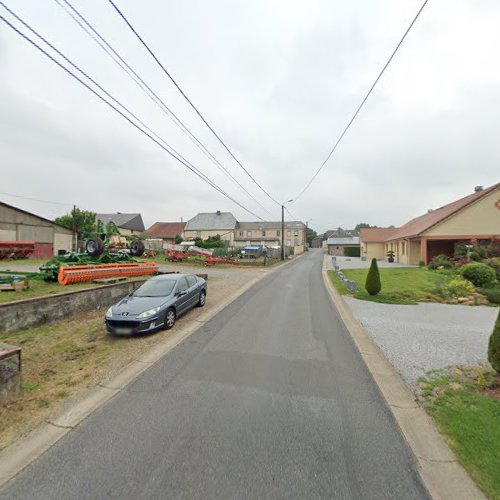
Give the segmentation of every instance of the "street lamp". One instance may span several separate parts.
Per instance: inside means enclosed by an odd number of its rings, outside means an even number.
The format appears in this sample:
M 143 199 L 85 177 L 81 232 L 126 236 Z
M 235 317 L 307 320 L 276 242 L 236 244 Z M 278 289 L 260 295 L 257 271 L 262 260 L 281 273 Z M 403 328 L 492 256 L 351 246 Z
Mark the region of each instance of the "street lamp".
M 281 244 L 281 259 L 283 262 L 285 258 L 284 247 L 284 233 L 285 229 L 284 218 L 284 214 L 285 204 L 289 203 L 293 201 L 292 199 L 286 201 L 281 204 L 282 214 L 282 225 Z

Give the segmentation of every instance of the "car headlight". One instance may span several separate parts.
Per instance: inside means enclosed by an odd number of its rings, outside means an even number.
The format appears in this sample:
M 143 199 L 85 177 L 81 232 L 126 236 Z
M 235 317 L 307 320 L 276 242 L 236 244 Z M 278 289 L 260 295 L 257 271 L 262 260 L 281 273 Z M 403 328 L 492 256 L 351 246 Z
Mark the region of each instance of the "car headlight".
M 105 316 L 108 318 L 112 317 L 113 315 L 113 311 L 111 306 L 107 311 Z
M 138 315 L 137 316 L 138 319 L 145 318 L 153 315 L 159 312 L 159 311 L 161 307 L 156 307 L 142 313 Z

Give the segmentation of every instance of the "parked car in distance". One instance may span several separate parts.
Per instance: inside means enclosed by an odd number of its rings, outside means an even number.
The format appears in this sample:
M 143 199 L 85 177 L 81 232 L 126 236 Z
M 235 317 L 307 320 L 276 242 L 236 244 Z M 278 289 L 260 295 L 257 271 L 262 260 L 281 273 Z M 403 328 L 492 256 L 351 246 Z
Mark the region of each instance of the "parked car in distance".
M 205 305 L 207 290 L 207 284 L 205 280 L 194 275 L 186 274 L 170 274 L 152 277 L 129 295 L 108 309 L 105 316 L 106 327 L 109 333 L 119 335 L 129 335 L 155 331 L 161 329 L 169 329 L 173 327 L 177 317 L 196 306 L 201 307 Z

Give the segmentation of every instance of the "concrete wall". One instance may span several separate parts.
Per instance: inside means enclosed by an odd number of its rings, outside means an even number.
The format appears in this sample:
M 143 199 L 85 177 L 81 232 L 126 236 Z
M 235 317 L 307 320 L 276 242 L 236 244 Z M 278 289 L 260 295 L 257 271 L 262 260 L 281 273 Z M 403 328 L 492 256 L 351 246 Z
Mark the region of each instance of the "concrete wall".
M 56 231 L 54 234 L 54 254 L 57 255 L 59 250 L 63 250 L 70 251 L 72 250 L 72 243 L 73 239 L 72 234 L 60 233 Z
M 361 241 L 361 257 L 367 259 L 365 260 L 370 260 L 374 258 L 378 260 L 382 260 L 386 259 L 385 250 L 385 246 L 384 242 L 367 242 Z
M 0 324 L 0 333 L 7 333 L 37 326 L 60 319 L 65 319 L 77 314 L 94 310 L 102 310 L 103 318 L 107 308 L 131 292 L 145 280 L 130 282 L 120 283 L 59 294 L 0 304 L 0 316 L 2 320 Z
M 426 232 L 423 236 L 470 236 L 481 235 L 485 236 L 492 235 L 500 236 L 500 209 L 495 205 L 500 199 L 500 188 L 499 188 L 478 201 L 467 207 L 453 216 Z

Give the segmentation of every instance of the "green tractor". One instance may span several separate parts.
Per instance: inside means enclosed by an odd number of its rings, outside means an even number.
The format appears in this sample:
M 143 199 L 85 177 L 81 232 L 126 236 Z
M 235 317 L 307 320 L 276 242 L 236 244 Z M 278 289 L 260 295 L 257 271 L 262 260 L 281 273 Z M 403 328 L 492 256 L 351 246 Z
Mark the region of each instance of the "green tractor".
M 116 224 L 111 221 L 105 224 L 100 220 L 97 220 L 96 229 L 95 233 L 90 233 L 86 235 L 85 249 L 88 255 L 95 258 L 101 256 L 106 251 L 109 253 L 127 253 L 134 257 L 139 257 L 144 253 L 145 249 L 144 243 L 139 239 L 135 237 L 127 237 L 122 234 Z

